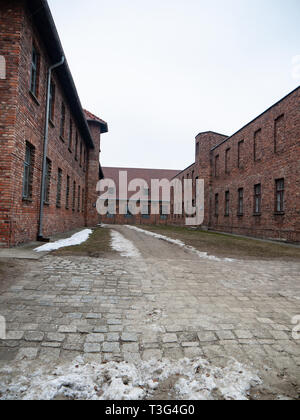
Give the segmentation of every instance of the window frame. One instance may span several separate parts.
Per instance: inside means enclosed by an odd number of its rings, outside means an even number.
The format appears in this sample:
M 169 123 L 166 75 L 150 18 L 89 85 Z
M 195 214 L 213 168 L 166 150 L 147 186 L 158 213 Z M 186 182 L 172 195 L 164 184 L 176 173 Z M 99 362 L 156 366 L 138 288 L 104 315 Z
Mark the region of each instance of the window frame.
M 226 191 L 225 192 L 225 212 L 224 216 L 227 217 L 231 216 L 230 215 L 230 191 L 228 190 Z
M 31 62 L 30 85 L 30 93 L 36 98 L 38 97 L 39 89 L 39 75 L 40 59 L 40 55 L 35 45 L 34 44 L 32 45 Z M 34 58 L 35 56 L 35 60 L 34 62 Z
M 262 196 L 262 188 L 261 183 L 254 185 L 254 215 L 261 215 Z M 258 186 L 259 188 L 259 193 L 258 190 Z
M 238 216 L 243 216 L 244 214 L 244 188 L 239 188 L 238 191 Z
M 61 200 L 62 186 L 62 182 L 63 172 L 59 167 L 58 169 L 57 186 L 56 206 L 57 208 L 61 208 Z
M 30 143 L 26 141 L 24 163 L 23 176 L 22 197 L 23 201 L 32 201 L 32 187 L 33 179 L 34 161 L 35 147 Z
M 280 179 L 275 180 L 275 214 L 284 214 L 285 212 L 285 180 L 284 178 L 280 178 Z M 278 206 L 279 203 L 279 208 Z M 280 185 L 281 183 L 281 187 Z

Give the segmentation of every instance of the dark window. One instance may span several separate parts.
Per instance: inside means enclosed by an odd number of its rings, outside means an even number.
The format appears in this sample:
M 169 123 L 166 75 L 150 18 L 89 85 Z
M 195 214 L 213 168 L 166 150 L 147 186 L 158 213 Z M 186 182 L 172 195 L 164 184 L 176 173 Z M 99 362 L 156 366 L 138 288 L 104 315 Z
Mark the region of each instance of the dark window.
M 219 215 L 219 194 L 215 194 L 215 216 L 218 217 Z
M 262 200 L 261 191 L 261 184 L 258 184 L 254 186 L 254 214 L 260 214 L 261 212 L 261 198 Z
M 51 174 L 52 164 L 50 160 L 48 159 L 47 158 L 46 164 L 45 183 L 44 198 L 44 202 L 45 204 L 49 204 L 50 202 L 50 194 L 51 178 Z
M 39 67 L 39 63 L 40 59 L 36 49 L 37 48 L 33 47 L 32 52 L 31 71 L 30 90 L 32 94 L 36 97 L 38 96 L 38 85 Z
M 77 211 L 80 212 L 81 198 L 81 188 L 82 187 L 78 186 L 78 190 L 77 205 Z
M 75 145 L 75 159 L 77 162 L 78 158 L 78 132 L 76 132 Z
M 215 156 L 215 177 L 218 177 L 219 175 L 219 155 Z
M 232 149 L 228 148 L 226 151 L 225 156 L 225 172 L 228 174 L 230 171 L 230 150 Z
M 285 208 L 284 201 L 285 188 L 285 184 L 284 179 L 278 179 L 280 180 L 276 180 L 276 204 L 275 211 L 280 213 L 284 212 Z
M 26 142 L 25 158 L 24 165 L 23 186 L 23 199 L 31 200 L 32 198 L 32 187 L 33 177 L 34 157 L 35 149 L 30 143 Z
M 65 125 L 66 111 L 64 103 L 62 101 L 61 108 L 61 114 L 60 131 L 60 135 L 63 140 L 64 137 L 65 129 Z
M 85 189 L 83 189 L 82 192 L 82 212 L 86 211 L 85 210 Z
M 83 162 L 83 167 L 84 171 L 86 171 L 86 167 L 87 155 L 86 148 L 84 148 L 83 156 L 83 160 L 84 164 Z
M 200 155 L 199 154 L 199 143 L 196 143 L 196 156 Z
M 62 170 L 60 169 L 58 169 L 57 187 L 57 194 L 56 201 L 56 205 L 59 209 L 61 206 L 61 198 L 62 180 Z
M 80 157 L 79 162 L 81 168 L 82 166 L 82 159 L 83 145 L 81 141 L 80 146 Z
M 225 216 L 229 216 L 230 212 L 230 193 L 231 192 L 227 191 L 225 193 Z
M 66 194 L 66 209 L 69 209 L 69 205 L 70 189 L 70 178 L 71 177 L 67 176 Z
M 73 185 L 73 190 L 72 205 L 72 210 L 75 211 L 76 203 L 76 183 L 74 180 Z
M 68 146 L 70 152 L 72 149 L 73 133 L 73 123 L 71 118 L 70 117 L 69 128 L 69 133 Z
M 243 154 L 244 150 L 244 140 L 243 140 L 238 143 L 238 166 L 239 168 L 243 168 L 244 164 L 244 158 Z
M 238 191 L 238 215 L 243 215 L 244 211 L 244 189 L 242 188 L 241 187 Z
M 55 85 L 52 81 L 50 87 L 49 108 L 49 118 L 51 122 L 54 122 L 55 106 Z

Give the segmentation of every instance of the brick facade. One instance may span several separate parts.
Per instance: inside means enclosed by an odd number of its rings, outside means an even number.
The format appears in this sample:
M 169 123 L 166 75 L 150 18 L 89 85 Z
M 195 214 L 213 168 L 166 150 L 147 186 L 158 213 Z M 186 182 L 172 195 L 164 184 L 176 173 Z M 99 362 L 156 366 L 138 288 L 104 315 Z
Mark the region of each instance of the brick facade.
M 38 234 L 44 135 L 46 114 L 47 78 L 49 67 L 61 59 L 62 49 L 56 38 L 57 34 L 56 30 L 52 25 L 51 16 L 46 2 L 36 1 L 30 5 L 36 4 L 37 13 L 32 13 L 27 1 L 5 0 L 0 3 L 0 55 L 4 56 L 7 64 L 6 79 L 0 82 L 0 247 L 12 246 L 32 240 L 36 240 Z M 97 223 L 98 217 L 95 207 L 96 199 L 96 185 L 99 179 L 100 134 L 107 131 L 106 123 L 90 114 L 86 121 L 67 63 L 52 74 L 52 82 L 55 87 L 53 94 L 52 118 L 49 122 L 49 139 L 47 157 L 51 165 L 49 192 L 49 201 L 44 206 L 44 215 L 43 236 L 47 236 L 83 226 L 90 226 Z M 24 197 L 24 167 L 26 151 L 26 144 L 30 146 L 32 153 L 32 172 L 30 176 L 30 197 Z M 31 67 L 33 48 L 38 52 L 38 61 L 36 94 L 31 93 Z M 65 119 L 64 130 L 61 129 L 62 102 L 65 108 Z M 67 178 L 69 182 L 69 205 L 67 205 Z M 73 185 L 75 185 L 75 200 L 73 196 Z M 59 201 L 58 188 L 62 193 Z M 52 39 L 56 40 L 57 52 L 55 43 Z
M 228 137 L 211 132 L 199 134 L 196 138 L 196 159 L 194 164 L 178 175 L 179 179 L 193 176 L 205 180 L 205 215 L 204 226 L 214 230 L 263 238 L 269 238 L 294 242 L 300 242 L 300 87 L 299 87 L 232 136 Z M 183 217 L 172 215 L 169 223 L 183 224 Z M 283 189 L 282 196 L 282 202 L 280 205 L 280 193 L 276 188 Z

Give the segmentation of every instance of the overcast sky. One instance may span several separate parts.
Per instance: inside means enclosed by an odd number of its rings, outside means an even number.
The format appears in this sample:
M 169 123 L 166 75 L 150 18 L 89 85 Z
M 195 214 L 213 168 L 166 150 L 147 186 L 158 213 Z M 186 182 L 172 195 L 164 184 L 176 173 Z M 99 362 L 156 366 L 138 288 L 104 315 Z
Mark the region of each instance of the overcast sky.
M 108 122 L 110 133 L 103 136 L 101 162 L 103 166 L 121 166 L 153 168 L 182 169 L 194 161 L 194 138 L 199 132 L 210 130 L 230 135 L 299 85 L 300 77 L 292 74 L 292 58 L 300 55 L 300 0 L 87 0 L 48 0 L 50 5 L 83 106 Z

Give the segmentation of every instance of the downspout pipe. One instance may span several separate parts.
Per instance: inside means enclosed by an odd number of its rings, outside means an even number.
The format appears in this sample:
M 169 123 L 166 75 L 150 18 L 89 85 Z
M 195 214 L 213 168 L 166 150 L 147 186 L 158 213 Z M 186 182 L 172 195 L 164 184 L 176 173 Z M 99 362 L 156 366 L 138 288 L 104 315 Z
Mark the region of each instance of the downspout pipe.
M 40 204 L 39 224 L 38 235 L 37 240 L 43 242 L 49 242 L 49 239 L 43 238 L 43 230 L 44 208 L 45 182 L 46 180 L 46 165 L 47 161 L 48 141 L 49 127 L 50 107 L 50 94 L 51 86 L 52 72 L 57 68 L 61 66 L 65 63 L 65 58 L 66 57 L 62 56 L 61 61 L 49 67 L 48 74 L 48 80 L 46 108 L 46 116 L 44 136 L 43 158 L 41 187 Z

